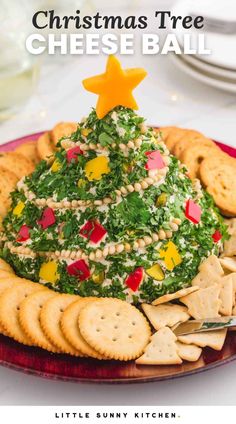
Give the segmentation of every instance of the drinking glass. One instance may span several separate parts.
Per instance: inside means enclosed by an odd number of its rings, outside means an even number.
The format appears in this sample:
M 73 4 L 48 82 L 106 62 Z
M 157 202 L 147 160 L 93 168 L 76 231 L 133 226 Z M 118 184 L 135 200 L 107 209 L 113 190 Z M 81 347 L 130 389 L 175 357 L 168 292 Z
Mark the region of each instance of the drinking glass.
M 29 5 L 30 2 L 22 0 L 0 0 L 0 121 L 8 118 L 30 97 L 34 90 L 39 76 L 39 60 L 28 53 L 25 47 L 25 40 L 30 30 L 32 11 Z

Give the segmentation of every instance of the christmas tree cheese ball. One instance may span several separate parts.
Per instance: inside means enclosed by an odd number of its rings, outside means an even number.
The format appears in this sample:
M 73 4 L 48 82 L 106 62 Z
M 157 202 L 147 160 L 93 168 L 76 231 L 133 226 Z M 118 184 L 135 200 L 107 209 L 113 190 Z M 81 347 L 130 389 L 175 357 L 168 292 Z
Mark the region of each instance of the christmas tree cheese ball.
M 198 271 L 199 264 L 212 253 L 218 255 L 227 236 L 225 225 L 210 196 L 202 190 L 199 182 L 192 183 L 187 174 L 187 170 L 174 156 L 170 155 L 159 133 L 146 126 L 143 119 L 133 111 L 138 108 L 131 92 L 147 73 L 142 69 L 123 70 L 115 57 L 110 55 L 105 73 L 83 81 L 85 88 L 99 95 L 97 106 L 88 117 L 80 122 L 76 131 L 68 138 L 61 139 L 55 157 L 41 162 L 31 176 L 26 177 L 19 182 L 17 190 L 12 194 L 12 207 L 3 223 L 4 230 L 1 236 L 1 254 L 14 268 L 17 275 L 45 284 L 59 292 L 74 293 L 82 296 L 115 297 L 132 302 L 150 302 L 162 295 L 191 285 L 191 281 Z

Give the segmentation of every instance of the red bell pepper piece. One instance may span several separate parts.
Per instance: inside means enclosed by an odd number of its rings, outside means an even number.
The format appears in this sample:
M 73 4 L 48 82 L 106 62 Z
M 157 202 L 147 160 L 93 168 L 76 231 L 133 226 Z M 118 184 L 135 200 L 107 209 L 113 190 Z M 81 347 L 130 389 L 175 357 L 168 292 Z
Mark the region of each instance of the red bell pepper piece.
M 135 292 L 139 287 L 141 283 L 143 280 L 144 275 L 144 271 L 143 267 L 138 267 L 128 276 L 125 282 L 128 287 L 133 291 Z
M 56 221 L 55 215 L 53 209 L 49 207 L 47 207 L 43 212 L 43 213 L 40 220 L 38 222 L 39 226 L 40 224 L 42 228 L 45 229 L 54 224 Z
M 186 218 L 193 222 L 194 224 L 198 224 L 200 221 L 202 212 L 200 206 L 193 201 L 194 200 L 189 199 L 186 203 L 185 214 Z
M 67 271 L 69 275 L 76 276 L 81 281 L 83 281 L 90 277 L 90 271 L 88 266 L 86 262 L 82 259 L 80 260 L 78 260 L 67 266 Z
M 216 230 L 212 236 L 214 242 L 216 243 L 221 240 L 222 236 L 221 232 L 218 230 Z
M 90 220 L 85 223 L 85 224 L 80 230 L 80 235 L 84 237 L 89 239 L 91 242 L 96 243 L 97 243 L 102 240 L 102 239 L 105 235 L 107 232 L 105 228 L 97 221 L 93 220 Z
M 28 240 L 30 237 L 30 232 L 29 234 L 30 227 L 29 227 L 25 224 L 23 225 L 22 225 L 20 229 L 18 234 L 18 238 L 15 240 L 18 242 L 22 242 Z
M 148 158 L 145 168 L 148 170 L 157 169 L 161 169 L 165 167 L 165 164 L 159 151 L 157 150 L 158 151 L 153 151 L 145 152 L 145 154 Z
M 78 155 L 83 155 L 83 151 L 81 150 L 79 146 L 76 146 L 70 149 L 66 152 L 67 162 L 70 163 L 73 159 L 77 160 Z

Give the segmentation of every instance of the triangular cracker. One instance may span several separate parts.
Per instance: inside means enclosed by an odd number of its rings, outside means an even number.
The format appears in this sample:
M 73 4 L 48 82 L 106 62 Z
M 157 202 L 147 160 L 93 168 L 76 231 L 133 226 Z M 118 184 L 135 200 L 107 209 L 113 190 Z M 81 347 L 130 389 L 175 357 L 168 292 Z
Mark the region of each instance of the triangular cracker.
M 224 273 L 223 269 L 221 265 L 218 257 L 214 255 L 211 255 L 201 263 L 199 267 L 199 271 L 203 271 L 210 270 L 220 276 L 224 275 Z
M 179 355 L 182 359 L 190 362 L 194 362 L 198 360 L 202 352 L 202 349 L 199 347 L 195 345 L 191 344 L 187 345 L 178 341 L 176 343 L 177 347 L 177 351 Z
M 155 329 L 158 330 L 161 328 L 166 326 L 171 327 L 180 322 L 184 322 L 188 320 L 190 316 L 187 311 L 187 308 L 181 305 L 176 305 L 168 303 L 156 306 L 148 304 L 142 304 L 142 308 L 147 317 Z
M 236 233 L 236 218 L 231 218 L 233 219 L 225 219 L 224 221 L 225 223 L 228 227 L 228 231 L 230 235 L 231 235 Z
M 207 288 L 198 290 L 198 291 L 190 294 L 181 298 L 180 297 L 180 301 L 188 307 L 188 311 L 191 316 L 196 319 L 213 318 L 219 316 L 219 311 L 221 304 L 219 297 L 221 289 L 219 285 L 215 285 Z
M 225 270 L 232 272 L 236 272 L 236 257 L 224 257 L 219 259 L 221 264 Z
M 162 365 L 177 364 L 181 364 L 182 360 L 177 352 L 177 347 L 176 343 L 175 343 L 177 339 L 173 332 L 167 327 L 163 327 L 154 334 L 151 338 L 151 342 L 146 347 L 143 355 L 136 360 L 136 364 Z
M 227 329 L 223 329 L 221 330 L 220 330 L 205 332 L 190 334 L 188 335 L 178 336 L 178 340 L 183 343 L 190 345 L 190 344 L 194 344 L 200 347 L 205 347 L 207 346 L 212 348 L 216 350 L 221 350 L 223 346 L 226 337 L 227 331 Z
M 192 284 L 193 286 L 197 285 L 201 288 L 206 288 L 217 283 L 219 283 L 220 278 L 224 275 L 224 272 L 219 259 L 214 255 L 210 255 L 207 259 L 203 261 L 199 267 L 199 272 L 196 277 L 192 280 Z
M 235 305 L 236 301 L 236 273 L 231 273 L 230 276 L 231 274 L 232 282 L 233 298 L 233 306 Z
M 222 254 L 223 258 L 225 256 L 229 257 L 234 256 L 236 256 L 236 233 L 234 233 L 230 238 L 230 239 L 225 241 L 224 244 L 224 249 Z
M 232 312 L 233 302 L 233 281 L 231 275 L 232 274 L 229 274 L 221 279 L 220 285 L 221 289 L 220 292 L 220 296 L 221 304 L 219 312 L 223 315 L 229 316 Z
M 152 305 L 157 305 L 168 302 L 168 301 L 182 297 L 187 295 L 190 293 L 197 291 L 200 288 L 197 286 L 191 286 L 193 287 L 189 287 L 178 290 L 177 292 L 164 295 L 156 299 L 152 302 Z

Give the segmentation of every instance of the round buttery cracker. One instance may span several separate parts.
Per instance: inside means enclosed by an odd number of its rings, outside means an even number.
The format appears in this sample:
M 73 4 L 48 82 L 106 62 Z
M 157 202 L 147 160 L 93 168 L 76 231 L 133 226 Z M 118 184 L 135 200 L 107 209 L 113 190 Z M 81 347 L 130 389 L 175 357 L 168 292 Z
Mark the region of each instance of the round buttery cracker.
M 0 324 L 6 333 L 17 341 L 27 345 L 32 345 L 32 343 L 23 330 L 21 326 L 18 318 L 18 314 L 22 300 L 29 295 L 35 291 L 43 289 L 43 286 L 39 284 L 31 282 L 24 282 L 24 280 L 18 284 L 14 285 L 10 288 L 6 289 L 2 294 L 0 298 Z M 49 289 L 44 288 L 45 291 Z
M 19 313 L 19 320 L 22 327 L 27 336 L 31 341 L 33 345 L 35 345 L 52 352 L 62 352 L 56 346 L 52 344 L 43 331 L 40 322 L 40 316 L 41 310 L 46 301 L 56 296 L 55 292 L 51 290 L 40 290 L 30 295 L 21 302 Z
M 55 146 L 56 146 L 59 140 L 63 137 L 69 136 L 74 132 L 76 131 L 78 126 L 77 123 L 73 122 L 61 122 L 57 124 L 56 124 L 52 130 L 50 135 L 51 135 L 52 142 L 53 142 Z
M 10 193 L 15 189 L 18 179 L 18 178 L 15 173 L 10 170 L 7 169 L 2 166 L 0 166 L 0 216 L 4 217 L 6 215 L 7 211 L 10 206 L 11 202 Z
M 0 268 L 0 278 L 4 278 L 4 277 L 8 278 L 12 276 L 16 276 L 15 275 L 13 272 L 5 270 L 1 270 Z
M 21 282 L 18 280 L 22 280 L 18 277 L 14 276 L 14 273 L 12 279 L 11 274 L 7 277 L 2 277 L 0 273 L 0 295 L 7 289 L 12 287 L 20 283 Z M 4 329 L 0 323 L 0 333 L 7 335 L 6 331 Z
M 85 340 L 97 351 L 108 358 L 127 361 L 139 357 L 148 343 L 151 335 L 150 327 L 145 317 L 137 308 L 126 302 L 118 299 L 110 298 L 103 298 L 89 304 L 82 309 L 78 319 L 80 331 Z
M 55 147 L 52 142 L 49 132 L 46 132 L 40 136 L 37 141 L 37 151 L 38 155 L 41 160 L 45 160 L 48 162 L 52 161 L 54 156 L 55 151 Z
M 16 152 L 5 152 L 0 153 L 0 165 L 12 172 L 12 170 L 19 180 L 20 179 L 24 176 L 28 175 L 33 172 L 34 168 L 32 161 L 21 154 Z
M 12 274 L 14 274 L 14 272 L 11 266 L 4 260 L 0 258 L 0 273 L 1 274 L 1 271 L 7 271 Z M 1 279 L 1 275 L 0 274 L 0 276 Z
M 189 294 L 198 290 L 200 288 L 197 286 L 191 286 L 193 287 L 184 288 L 174 293 L 168 294 L 161 296 L 152 302 L 152 305 L 157 305 L 168 302 L 175 299 L 178 299 Z
M 162 136 L 163 141 L 167 141 L 166 140 L 171 131 L 175 128 L 177 127 L 170 126 L 166 126 L 167 127 L 154 128 L 154 129 L 156 132 L 160 132 L 161 134 L 161 138 Z
M 172 154 L 175 145 L 187 132 L 189 130 L 177 127 L 173 127 L 173 128 L 169 133 L 165 141 L 167 147 Z
M 207 145 L 203 144 L 199 145 L 198 143 L 193 143 L 186 148 L 180 155 L 180 159 L 182 163 L 183 163 L 187 166 L 189 173 L 188 171 L 189 176 L 191 179 L 198 178 L 199 176 L 199 172 L 200 166 L 203 160 L 209 157 L 209 156 L 224 155 L 220 148 L 217 147 L 215 143 L 211 142 L 214 144 L 210 145 Z
M 216 156 L 211 156 L 207 158 L 201 163 L 200 170 L 200 176 L 203 183 L 207 190 L 213 197 L 216 204 L 221 210 L 224 215 L 229 216 L 236 216 L 236 198 L 235 194 L 236 190 L 236 160 L 226 155 L 218 155 Z
M 79 328 L 78 321 L 79 316 L 83 308 L 90 303 L 95 301 L 98 299 L 94 297 L 86 297 L 79 299 L 75 302 L 68 306 L 62 315 L 61 322 L 61 326 L 63 333 L 65 337 L 74 348 L 78 350 L 85 355 L 95 358 L 100 359 L 106 359 L 90 346 L 85 340 L 82 336 Z
M 204 145 L 214 145 L 214 142 L 210 139 L 206 138 L 205 136 L 198 132 L 193 130 L 188 130 L 185 135 L 182 137 L 180 139 L 175 145 L 173 149 L 173 153 L 176 157 L 180 158 L 180 156 L 184 150 L 188 147 L 193 144 Z
M 29 142 L 21 144 L 20 146 L 15 149 L 15 152 L 22 154 L 25 157 L 29 159 L 35 164 L 37 164 L 38 163 L 40 159 L 37 152 L 37 146 L 35 141 L 29 141 Z
M 61 352 L 69 354 L 76 356 L 82 356 L 81 352 L 73 347 L 67 340 L 64 336 L 61 327 L 61 321 L 62 315 L 67 307 L 73 302 L 75 302 L 79 297 L 75 295 L 65 294 L 59 294 L 46 301 L 41 310 L 40 317 L 40 321 L 43 331 L 52 344 L 56 346 Z

